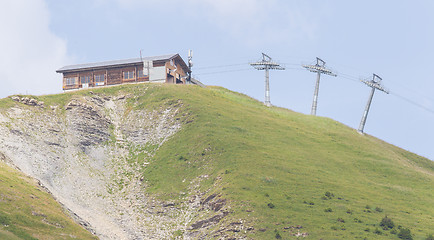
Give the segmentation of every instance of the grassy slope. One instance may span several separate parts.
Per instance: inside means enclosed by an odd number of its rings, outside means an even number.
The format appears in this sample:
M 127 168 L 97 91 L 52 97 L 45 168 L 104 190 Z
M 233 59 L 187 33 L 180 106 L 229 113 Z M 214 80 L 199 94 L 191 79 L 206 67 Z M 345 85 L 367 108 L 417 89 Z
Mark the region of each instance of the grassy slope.
M 176 199 L 186 193 L 190 181 L 200 175 L 209 175 L 208 179 L 201 182 L 201 190 L 221 193 L 223 198 L 230 200 L 233 213 L 228 221 L 241 218 L 250 219 L 256 230 L 248 236 L 257 239 L 273 239 L 278 231 L 283 239 L 292 239 L 284 227 L 302 225 L 301 232 L 309 232 L 309 239 L 399 239 L 388 231 L 382 231 L 382 236 L 374 233 L 382 218 L 387 215 L 398 225 L 410 228 L 416 239 L 422 239 L 434 230 L 434 162 L 410 153 L 372 137 L 359 135 L 355 130 L 327 118 L 308 116 L 279 108 L 267 108 L 257 101 L 240 94 L 216 87 L 203 89 L 195 86 L 156 85 L 142 84 L 91 90 L 105 94 L 132 93 L 138 97 L 130 99 L 131 106 L 138 108 L 157 109 L 162 106 L 176 104 L 179 98 L 183 103 L 183 111 L 180 115 L 186 123 L 183 129 L 162 146 L 157 153 L 153 162 L 143 174 L 151 186 L 149 191 L 163 198 Z M 37 97 L 48 105 L 57 104 L 61 106 L 74 94 L 88 94 L 88 90 L 65 94 Z M 335 196 L 327 200 L 322 199 L 327 190 Z M 6 107 L 13 103 L 5 99 L 0 104 Z M 270 202 L 275 208 L 268 208 Z M 325 212 L 329 207 L 333 212 Z M 337 221 L 340 217 L 345 223 Z M 267 229 L 264 233 L 258 229 Z M 377 206 L 382 212 L 376 211 Z
M 93 235 L 77 224 L 65 214 L 61 206 L 31 178 L 25 176 L 1 162 L 0 163 L 0 239 L 48 239 L 96 239 Z
M 275 228 L 285 240 L 291 237 L 282 229 L 286 226 L 303 225 L 302 232 L 309 232 L 312 239 L 352 239 L 358 238 L 379 239 L 398 238 L 386 230 L 380 236 L 373 233 L 386 214 L 398 225 L 410 228 L 416 239 L 422 239 L 434 230 L 434 163 L 428 160 L 400 149 L 375 138 L 358 134 L 355 130 L 330 119 L 305 115 L 279 108 L 266 108 L 258 101 L 222 88 L 202 88 L 186 86 L 151 87 L 137 102 L 142 103 L 141 107 L 153 107 L 164 104 L 171 104 L 180 98 L 184 104 L 184 111 L 190 114 L 184 118 L 194 119 L 158 151 L 155 161 L 144 174 L 152 186 L 151 191 L 165 197 L 173 197 L 185 191 L 190 180 L 197 176 L 206 174 L 210 176 L 209 180 L 202 182 L 202 189 L 223 193 L 223 197 L 232 201 L 234 216 L 252 219 L 256 230 L 266 228 L 265 232 L 255 231 L 250 237 L 261 239 L 275 238 Z M 321 199 L 328 190 L 335 196 L 327 200 Z M 275 204 L 273 209 L 267 207 L 269 203 Z M 329 207 L 333 212 L 324 212 Z M 338 222 L 341 217 L 345 222 Z

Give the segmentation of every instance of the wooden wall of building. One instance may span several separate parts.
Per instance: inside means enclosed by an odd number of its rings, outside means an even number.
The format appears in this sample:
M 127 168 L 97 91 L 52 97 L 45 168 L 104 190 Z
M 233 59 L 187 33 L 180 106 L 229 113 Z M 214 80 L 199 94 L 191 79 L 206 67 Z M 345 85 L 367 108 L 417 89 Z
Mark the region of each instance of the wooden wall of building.
M 96 70 L 92 69 L 63 73 L 63 89 L 67 90 L 83 88 L 83 84 L 81 82 L 81 77 L 86 76 L 90 76 L 90 82 L 88 83 L 88 87 L 92 87 L 104 85 L 113 85 L 125 83 L 142 82 L 149 81 L 149 76 L 147 76 L 147 71 L 143 72 L 146 76 L 142 77 L 138 77 L 138 72 L 143 69 L 143 63 L 139 63 L 121 67 L 111 67 L 101 68 Z M 181 65 L 176 60 L 170 61 L 162 61 L 154 62 L 153 66 L 158 67 L 165 66 L 167 71 L 167 75 L 166 80 L 167 83 L 185 83 L 185 79 L 182 79 L 182 76 L 187 76 Z M 95 79 L 95 75 L 104 75 L 104 83 L 96 84 Z M 124 79 L 124 72 L 129 71 L 134 72 L 134 78 Z M 76 80 L 74 84 L 67 85 L 67 78 L 75 78 Z M 175 69 L 176 65 L 176 71 L 169 71 Z

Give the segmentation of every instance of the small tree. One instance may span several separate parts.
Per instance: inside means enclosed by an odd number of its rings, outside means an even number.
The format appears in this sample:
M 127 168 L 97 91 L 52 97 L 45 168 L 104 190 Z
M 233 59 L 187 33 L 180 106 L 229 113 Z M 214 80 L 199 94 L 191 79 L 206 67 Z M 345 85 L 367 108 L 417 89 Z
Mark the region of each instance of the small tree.
M 401 228 L 399 234 L 398 232 L 398 237 L 405 240 L 413 240 L 410 229 L 406 228 Z
M 388 219 L 387 215 L 381 220 L 380 225 L 381 226 L 382 226 L 384 230 L 386 230 L 394 228 L 394 226 L 395 226 L 393 221 L 389 218 Z

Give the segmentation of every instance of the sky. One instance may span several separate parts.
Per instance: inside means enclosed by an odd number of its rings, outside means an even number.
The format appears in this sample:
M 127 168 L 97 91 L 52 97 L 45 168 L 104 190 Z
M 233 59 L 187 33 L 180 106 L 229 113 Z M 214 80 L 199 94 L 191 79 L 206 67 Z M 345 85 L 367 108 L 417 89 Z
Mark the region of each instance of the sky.
M 246 94 L 261 101 L 264 101 L 264 72 L 253 69 L 248 63 L 260 60 L 262 51 L 284 66 L 286 71 L 270 71 L 271 104 L 306 114 L 310 114 L 316 75 L 302 68 L 301 64 L 313 64 L 318 56 L 326 62 L 326 66 L 337 73 L 337 77 L 321 75 L 317 115 L 334 119 L 357 130 L 371 90 L 359 80 L 370 79 L 374 73 L 383 78 L 382 84 L 389 90 L 390 95 L 376 90 L 364 131 L 385 141 L 434 160 L 434 83 L 431 71 L 434 65 L 434 1 L 428 0 L 403 1 L 291 0 L 61 0 L 0 0 L 0 28 L 2 35 L 0 39 L 0 98 L 15 94 L 40 94 L 62 93 L 61 76 L 54 71 L 65 65 L 133 58 L 139 57 L 141 50 L 144 56 L 151 56 L 178 53 L 186 60 L 188 50 L 193 49 L 193 76 L 208 85 L 216 85 Z

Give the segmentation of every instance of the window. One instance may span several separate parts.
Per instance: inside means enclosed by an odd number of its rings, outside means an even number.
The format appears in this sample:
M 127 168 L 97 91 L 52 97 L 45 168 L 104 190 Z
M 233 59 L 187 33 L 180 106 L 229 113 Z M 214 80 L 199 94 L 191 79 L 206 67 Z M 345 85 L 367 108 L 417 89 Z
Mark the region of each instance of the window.
M 123 79 L 134 79 L 134 71 L 126 71 L 124 72 L 123 73 Z
M 105 75 L 103 74 L 101 75 L 96 75 L 94 76 L 96 84 L 97 83 L 105 82 Z
M 86 84 L 90 83 L 91 77 L 92 76 L 81 76 L 80 79 L 81 84 Z
M 137 75 L 138 75 L 138 79 L 139 78 L 147 77 L 148 76 L 144 74 L 143 70 L 138 70 Z
M 67 86 L 71 86 L 76 84 L 77 77 L 69 77 L 71 78 L 66 78 L 66 84 Z

